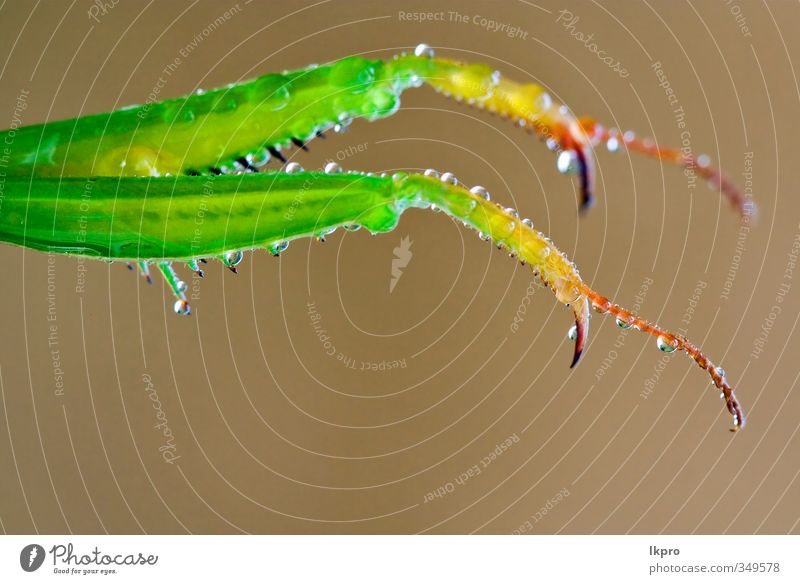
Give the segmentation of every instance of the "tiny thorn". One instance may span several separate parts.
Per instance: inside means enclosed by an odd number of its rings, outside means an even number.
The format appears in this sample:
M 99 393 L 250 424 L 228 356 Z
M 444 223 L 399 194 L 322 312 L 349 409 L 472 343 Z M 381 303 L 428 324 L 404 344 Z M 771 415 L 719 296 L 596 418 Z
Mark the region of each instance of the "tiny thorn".
M 209 169 L 209 170 L 212 175 L 214 175 L 218 176 L 223 174 L 223 172 L 220 168 L 216 167 L 213 167 Z
M 253 172 L 257 172 L 257 168 L 254 166 L 248 161 L 246 157 L 241 157 L 237 159 L 237 161 L 246 171 Z
M 152 284 L 153 282 L 152 278 L 149 274 L 147 275 L 146 276 L 146 280 L 148 284 Z
M 198 260 L 200 261 L 200 262 L 204 264 L 207 264 L 207 260 L 203 258 L 202 258 Z
M 133 263 L 128 262 L 127 265 L 128 269 L 131 271 L 135 270 L 132 264 Z
M 204 277 L 204 273 L 203 270 L 198 270 L 195 272 L 198 276 L 198 277 L 202 278 Z
M 292 143 L 296 146 L 307 152 L 309 151 L 308 147 L 307 146 L 303 141 L 293 137 L 294 138 L 291 138 Z
M 321 131 L 317 131 L 316 134 L 317 137 L 322 139 L 326 139 L 328 137 Z
M 236 266 L 228 266 L 228 268 L 232 273 L 237 274 L 238 274 L 238 270 Z
M 272 146 L 271 146 L 267 148 L 270 154 L 285 164 L 287 160 L 279 150 Z

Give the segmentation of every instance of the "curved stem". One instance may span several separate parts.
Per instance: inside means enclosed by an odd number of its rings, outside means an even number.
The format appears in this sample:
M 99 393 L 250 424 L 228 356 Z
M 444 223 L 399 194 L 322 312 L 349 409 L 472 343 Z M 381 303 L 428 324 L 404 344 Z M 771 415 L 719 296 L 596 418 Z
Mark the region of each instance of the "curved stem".
M 622 328 L 634 328 L 658 338 L 659 347 L 666 352 L 684 351 L 704 370 L 710 375 L 713 383 L 721 392 L 729 411 L 733 416 L 733 424 L 731 431 L 736 432 L 745 425 L 745 416 L 731 386 L 727 380 L 724 370 L 713 363 L 704 355 L 700 349 L 685 337 L 671 333 L 657 325 L 645 320 L 594 291 L 582 281 L 579 285 L 581 291 L 592 304 L 593 308 L 600 313 L 608 313 L 614 315 Z
M 721 193 L 738 212 L 743 217 L 754 217 L 758 209 L 751 196 L 747 196 L 728 178 L 719 170 L 711 166 L 706 156 L 697 157 L 692 154 L 686 154 L 679 149 L 658 146 L 653 140 L 637 138 L 632 132 L 622 132 L 613 128 L 606 128 L 589 118 L 581 118 L 580 123 L 594 146 L 612 141 L 614 148 L 623 146 L 632 151 L 685 168 L 689 172 L 694 173 L 706 181 L 711 187 L 719 189 Z

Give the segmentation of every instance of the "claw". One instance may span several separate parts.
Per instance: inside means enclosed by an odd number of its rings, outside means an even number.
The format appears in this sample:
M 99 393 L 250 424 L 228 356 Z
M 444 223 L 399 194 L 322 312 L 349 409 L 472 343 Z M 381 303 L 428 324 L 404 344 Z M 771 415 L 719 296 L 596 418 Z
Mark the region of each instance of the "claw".
M 594 183 L 593 169 L 591 161 L 584 148 L 576 147 L 575 152 L 577 156 L 578 166 L 578 170 L 580 178 L 581 203 L 580 210 L 584 213 L 594 205 L 593 187 Z
M 589 316 L 590 318 L 588 298 L 582 296 L 572 304 L 574 314 L 576 320 L 575 329 L 576 333 L 575 340 L 574 356 L 570 368 L 574 368 L 579 361 L 582 355 L 588 335 L 589 325 Z

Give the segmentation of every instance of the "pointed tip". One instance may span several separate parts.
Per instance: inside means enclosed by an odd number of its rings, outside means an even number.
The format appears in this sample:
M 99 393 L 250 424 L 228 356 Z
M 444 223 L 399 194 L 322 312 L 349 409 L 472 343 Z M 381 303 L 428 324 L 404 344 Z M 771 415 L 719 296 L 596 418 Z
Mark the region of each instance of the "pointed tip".
M 228 266 L 228 268 L 232 273 L 237 274 L 238 274 L 238 269 L 234 266 Z
M 582 355 L 583 351 L 582 349 L 578 349 L 577 344 L 576 346 L 572 362 L 570 366 L 571 369 L 575 367 L 578 363 Z

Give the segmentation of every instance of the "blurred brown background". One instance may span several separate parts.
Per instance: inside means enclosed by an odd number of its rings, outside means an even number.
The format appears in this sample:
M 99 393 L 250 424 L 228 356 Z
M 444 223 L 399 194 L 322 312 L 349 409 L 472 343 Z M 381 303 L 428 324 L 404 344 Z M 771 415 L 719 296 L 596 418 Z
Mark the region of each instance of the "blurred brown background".
M 379 123 L 355 122 L 348 133 L 315 141 L 294 159 L 310 169 L 336 158 L 347 168 L 376 171 L 434 168 L 452 171 L 467 185 L 480 184 L 536 222 L 582 269 L 582 276 L 602 293 L 691 338 L 725 367 L 749 416 L 747 429 L 734 437 L 727 430 L 730 420 L 708 378 L 681 355 L 663 356 L 648 336 L 621 333 L 610 318 L 595 317 L 588 352 L 571 372 L 570 313 L 531 283 L 530 273 L 440 214 L 409 211 L 395 232 L 380 237 L 338 232 L 325 243 L 295 242 L 279 261 L 262 252 L 247 256 L 238 276 L 211 265 L 198 291 L 187 273 L 195 314 L 178 318 L 160 281 L 149 287 L 122 266 L 1 247 L 3 336 L 0 342 L 0 526 L 7 533 L 393 533 L 397 532 L 470 533 L 783 533 L 800 531 L 797 363 L 798 283 L 789 254 L 800 232 L 798 115 L 799 6 L 788 2 L 522 2 L 348 1 L 296 2 L 7 2 L 0 7 L 0 124 L 8 128 L 22 94 L 25 124 L 103 111 L 146 100 L 166 66 L 184 53 L 161 98 L 354 54 L 383 58 L 426 41 L 442 55 L 489 63 L 518 80 L 539 82 L 575 111 L 678 147 L 683 142 L 674 107 L 683 107 L 691 151 L 708 154 L 743 189 L 748 169 L 760 211 L 758 226 L 743 231 L 732 209 L 703 184 L 691 189 L 682 170 L 635 155 L 598 150 L 598 204 L 587 216 L 577 216 L 576 180 L 558 174 L 553 156 L 537 140 L 501 120 L 444 99 L 427 88 L 404 94 L 401 112 Z M 412 256 L 391 294 L 389 289 L 394 249 L 408 236 Z M 625 78 L 603 63 L 578 32 L 629 72 Z M 671 106 L 652 65 L 658 61 L 680 104 Z M 308 303 L 320 316 L 329 347 L 314 334 Z M 168 443 L 156 425 L 165 420 L 174 438 Z

